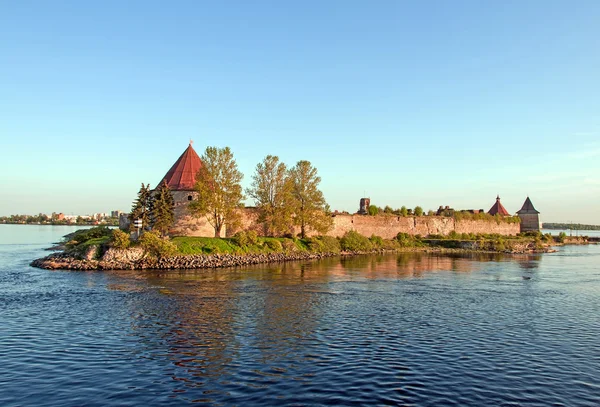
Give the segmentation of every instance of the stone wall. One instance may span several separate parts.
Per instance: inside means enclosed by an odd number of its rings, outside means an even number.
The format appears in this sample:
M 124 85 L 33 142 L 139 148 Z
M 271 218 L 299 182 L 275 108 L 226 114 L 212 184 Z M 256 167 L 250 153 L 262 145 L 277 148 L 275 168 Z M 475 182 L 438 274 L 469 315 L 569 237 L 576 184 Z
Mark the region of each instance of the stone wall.
M 520 230 L 519 224 L 490 221 L 464 220 L 456 221 L 451 217 L 432 216 L 420 217 L 410 217 L 392 216 L 338 215 L 334 218 L 334 225 L 328 235 L 340 237 L 350 230 L 354 230 L 365 236 L 377 235 L 387 239 L 394 238 L 399 232 L 424 236 L 435 234 L 446 235 L 453 231 L 460 233 L 473 233 L 477 234 L 484 233 L 495 233 L 503 235 L 516 235 Z
M 410 216 L 405 217 L 385 215 L 371 216 L 354 214 L 356 215 L 337 215 L 333 217 L 333 226 L 328 235 L 340 237 L 350 230 L 354 230 L 365 236 L 377 235 L 387 239 L 392 239 L 400 232 L 415 235 L 448 235 L 453 231 L 461 233 L 515 235 L 520 232 L 520 224 L 479 220 L 462 220 L 456 221 L 453 217 L 433 216 L 424 216 L 420 217 Z M 191 216 L 187 210 L 187 192 L 176 200 L 175 209 L 176 223 L 171 231 L 171 235 L 186 236 L 199 236 L 214 237 L 214 229 L 210 224 L 206 217 L 198 219 Z M 227 229 L 224 226 L 220 236 L 232 236 L 240 230 L 254 230 L 260 235 L 265 235 L 264 225 L 258 222 L 258 210 L 254 208 L 244 208 L 242 212 L 242 219 L 240 227 Z

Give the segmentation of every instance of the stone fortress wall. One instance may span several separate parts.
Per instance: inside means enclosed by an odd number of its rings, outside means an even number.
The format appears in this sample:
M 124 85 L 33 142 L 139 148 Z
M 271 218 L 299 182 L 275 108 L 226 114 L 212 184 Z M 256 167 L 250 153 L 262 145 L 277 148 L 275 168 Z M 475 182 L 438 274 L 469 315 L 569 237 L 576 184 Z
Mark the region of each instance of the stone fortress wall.
M 333 227 L 326 235 L 340 237 L 350 230 L 354 230 L 365 236 L 377 235 L 387 239 L 393 239 L 399 232 L 415 235 L 447 235 L 452 232 L 461 233 L 515 235 L 520 232 L 520 224 L 512 223 L 481 220 L 456 220 L 452 217 L 434 216 L 405 216 L 379 215 L 373 216 L 355 214 L 351 215 L 339 214 L 333 217 Z M 206 218 L 193 218 L 187 211 L 187 206 L 185 202 L 175 207 L 176 223 L 172 231 L 173 235 L 214 237 L 214 230 Z M 221 237 L 232 236 L 239 230 L 254 230 L 260 235 L 264 235 L 264 226 L 258 222 L 258 211 L 254 208 L 245 208 L 243 212 L 242 221 L 239 228 L 226 230 L 222 230 Z

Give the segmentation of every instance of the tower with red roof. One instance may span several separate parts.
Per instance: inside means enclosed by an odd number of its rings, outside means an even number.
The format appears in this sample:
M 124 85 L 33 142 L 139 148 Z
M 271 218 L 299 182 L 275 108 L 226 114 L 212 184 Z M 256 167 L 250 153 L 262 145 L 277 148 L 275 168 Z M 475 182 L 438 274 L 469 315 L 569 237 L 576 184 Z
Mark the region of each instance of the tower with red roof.
M 498 194 L 495 204 L 489 209 L 488 214 L 492 215 L 509 216 L 510 216 L 509 212 L 506 210 L 500 201 L 500 198 Z

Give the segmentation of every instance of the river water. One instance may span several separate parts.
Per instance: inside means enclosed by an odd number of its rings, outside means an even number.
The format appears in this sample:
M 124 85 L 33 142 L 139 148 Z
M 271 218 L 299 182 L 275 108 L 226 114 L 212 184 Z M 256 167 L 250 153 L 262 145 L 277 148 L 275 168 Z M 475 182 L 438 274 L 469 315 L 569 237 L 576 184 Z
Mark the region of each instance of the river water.
M 448 406 L 600 406 L 600 246 L 568 246 L 553 254 L 525 256 L 437 256 L 421 254 L 370 256 L 209 271 L 135 272 L 71 272 L 38 270 L 27 266 L 31 260 L 46 254 L 42 249 L 74 229 L 65 227 L 0 225 L 0 406 L 207 405 L 385 405 Z

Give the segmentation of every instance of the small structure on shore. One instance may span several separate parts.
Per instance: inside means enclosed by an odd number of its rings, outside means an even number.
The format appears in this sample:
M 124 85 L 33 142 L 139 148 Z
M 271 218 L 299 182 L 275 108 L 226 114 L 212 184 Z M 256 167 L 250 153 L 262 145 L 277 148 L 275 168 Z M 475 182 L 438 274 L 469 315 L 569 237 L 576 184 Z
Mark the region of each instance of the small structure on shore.
M 498 195 L 495 203 L 490 209 L 487 213 L 491 215 L 510 216 L 509 212 L 505 209 L 503 205 L 501 204 L 499 195 Z
M 517 213 L 521 221 L 520 226 L 521 232 L 532 231 L 540 231 L 539 211 L 535 209 L 529 197 L 527 197 L 521 209 Z

